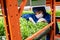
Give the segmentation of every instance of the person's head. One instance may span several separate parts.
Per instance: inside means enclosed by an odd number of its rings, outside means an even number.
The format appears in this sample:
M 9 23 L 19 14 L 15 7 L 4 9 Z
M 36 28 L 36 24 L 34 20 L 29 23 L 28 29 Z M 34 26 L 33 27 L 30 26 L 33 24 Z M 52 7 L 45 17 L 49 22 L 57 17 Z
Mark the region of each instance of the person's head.
M 33 11 L 35 14 L 37 18 L 42 18 L 45 12 L 46 12 L 45 7 L 33 7 Z
M 43 11 L 41 10 L 35 12 L 36 15 L 43 14 Z
M 36 11 L 35 14 L 35 15 L 38 19 L 43 17 L 43 11 L 41 9 L 40 11 Z

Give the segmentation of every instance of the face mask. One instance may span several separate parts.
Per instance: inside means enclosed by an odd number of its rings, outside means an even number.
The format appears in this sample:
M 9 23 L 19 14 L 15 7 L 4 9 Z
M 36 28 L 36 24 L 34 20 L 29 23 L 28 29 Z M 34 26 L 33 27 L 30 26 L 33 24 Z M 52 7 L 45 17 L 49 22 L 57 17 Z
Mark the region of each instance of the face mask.
M 41 13 L 37 15 L 35 15 L 38 19 L 43 17 L 43 14 Z

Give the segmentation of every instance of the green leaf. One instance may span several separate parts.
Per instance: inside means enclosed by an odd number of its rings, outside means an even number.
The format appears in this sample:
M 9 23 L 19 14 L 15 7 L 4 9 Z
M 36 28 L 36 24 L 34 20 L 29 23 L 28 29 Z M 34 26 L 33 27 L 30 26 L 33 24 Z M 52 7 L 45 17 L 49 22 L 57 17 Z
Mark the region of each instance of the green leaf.
M 20 18 L 20 23 L 22 35 L 23 40 L 35 33 L 39 30 L 43 28 L 47 25 L 47 23 L 41 22 L 34 24 L 32 22 L 28 21 L 24 18 Z

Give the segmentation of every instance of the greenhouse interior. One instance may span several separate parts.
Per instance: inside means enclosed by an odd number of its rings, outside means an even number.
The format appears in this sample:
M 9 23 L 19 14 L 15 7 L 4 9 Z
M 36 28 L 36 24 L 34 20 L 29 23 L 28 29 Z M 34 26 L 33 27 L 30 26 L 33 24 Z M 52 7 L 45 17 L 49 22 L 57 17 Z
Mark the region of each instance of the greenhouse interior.
M 0 0 L 0 40 L 60 40 L 60 0 Z

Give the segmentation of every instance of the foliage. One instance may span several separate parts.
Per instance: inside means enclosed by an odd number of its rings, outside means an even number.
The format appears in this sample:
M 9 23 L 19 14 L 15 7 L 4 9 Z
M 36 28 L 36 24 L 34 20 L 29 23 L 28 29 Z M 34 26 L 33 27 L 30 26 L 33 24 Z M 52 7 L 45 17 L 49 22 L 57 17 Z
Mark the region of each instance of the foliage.
M 27 38 L 29 36 L 30 36 L 39 30 L 43 28 L 48 24 L 43 22 L 34 24 L 32 22 L 25 20 L 27 19 L 21 18 L 20 19 L 20 23 L 21 29 L 23 40 Z
M 31 0 L 34 1 L 38 1 L 36 0 Z
M 59 30 L 60 32 L 60 22 L 58 22 Z
M 0 36 L 4 36 L 5 35 L 4 24 L 3 26 L 4 22 L 3 24 L 3 18 L 0 18 Z

